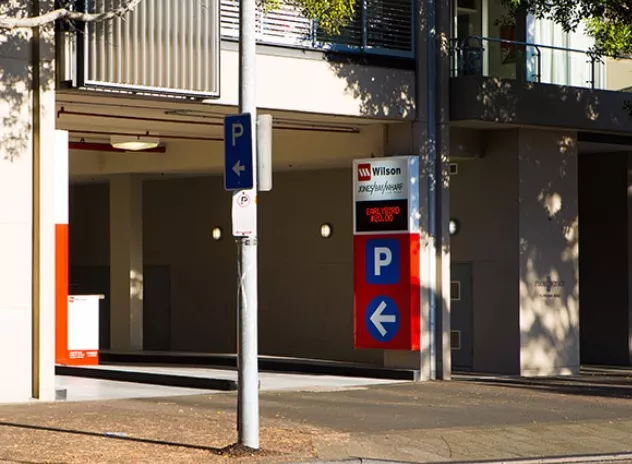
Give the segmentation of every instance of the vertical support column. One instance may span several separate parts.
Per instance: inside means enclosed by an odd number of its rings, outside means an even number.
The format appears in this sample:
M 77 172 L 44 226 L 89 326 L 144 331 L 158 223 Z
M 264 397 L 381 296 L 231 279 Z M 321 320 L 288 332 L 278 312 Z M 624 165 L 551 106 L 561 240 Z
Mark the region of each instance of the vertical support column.
M 68 132 L 57 130 L 55 134 L 54 179 L 53 198 L 54 202 L 55 240 L 55 327 L 56 338 L 55 343 L 55 363 L 60 364 L 68 364 L 68 302 L 69 280 L 69 144 Z
M 419 381 L 432 380 L 436 378 L 436 352 L 431 353 L 431 342 L 436 349 L 437 345 L 433 339 L 436 334 L 435 320 L 431 321 L 431 307 L 429 295 L 431 286 L 436 286 L 431 277 L 428 264 L 431 259 L 436 257 L 430 235 L 430 220 L 427 195 L 431 181 L 431 176 L 429 170 L 427 151 L 427 130 L 424 123 L 417 122 L 413 125 L 414 135 L 414 152 L 420 155 L 419 170 L 420 214 L 420 288 L 421 292 L 420 305 L 421 338 L 420 350 L 415 361 L 420 373 Z M 418 97 L 417 102 L 423 97 Z M 423 108 L 420 104 L 417 108 Z M 423 91 L 418 88 L 417 92 Z
M 52 193 L 52 140 L 54 128 L 54 71 L 52 25 L 33 30 L 4 31 L 4 39 L 0 45 L 0 68 L 6 78 L 0 84 L 0 194 L 0 372 L 11 378 L 0 389 L 0 401 L 25 401 L 31 398 L 54 399 L 54 235 Z M 40 2 L 17 1 L 0 3 L 0 15 L 15 16 L 25 11 L 29 14 L 40 11 Z
M 450 0 L 436 0 L 437 53 L 436 106 L 436 156 L 437 160 L 436 175 L 438 180 L 436 204 L 437 276 L 436 280 L 437 284 L 436 325 L 437 355 L 436 378 L 448 381 L 451 377 L 451 351 L 450 336 L 451 332 L 450 291 L 450 245 L 449 224 L 450 216 L 449 187 L 449 148 L 450 144 L 449 117 L 449 84 L 450 65 L 449 46 L 450 28 L 452 13 L 450 6 Z
M 442 159 L 440 169 L 441 185 L 438 189 L 437 210 L 437 288 L 437 301 L 436 305 L 437 321 L 436 325 L 437 355 L 436 378 L 442 380 L 450 380 L 452 371 L 451 332 L 451 260 L 449 226 L 450 218 L 450 204 L 449 195 L 450 191 L 449 164 L 449 131 L 447 123 L 442 122 L 438 130 L 437 156 Z
M 449 179 L 447 171 L 449 155 L 449 110 L 448 88 L 444 83 L 448 81 L 450 68 L 448 42 L 452 16 L 450 0 L 416 0 L 415 5 L 415 48 L 416 70 L 415 86 L 416 118 L 413 129 L 411 150 L 420 157 L 417 181 L 420 189 L 420 255 L 421 303 L 420 307 L 421 335 L 420 351 L 418 355 L 385 352 L 385 364 L 408 368 L 412 361 L 419 367 L 420 379 L 449 379 L 451 371 L 450 326 L 450 262 L 448 224 L 449 220 Z
M 110 297 L 111 329 L 110 350 L 119 352 L 142 351 L 143 347 L 143 256 L 142 223 L 142 180 L 138 176 L 125 174 L 110 177 Z
M 434 0 L 415 0 L 414 5 L 414 38 L 416 67 L 415 82 L 415 96 L 416 116 L 415 121 L 410 128 L 411 132 L 409 136 L 410 144 L 409 149 L 420 157 L 418 178 L 420 197 L 420 216 L 419 220 L 420 232 L 420 309 L 419 307 L 421 330 L 420 351 L 411 353 L 399 352 L 385 352 L 385 366 L 419 369 L 419 381 L 427 380 L 435 377 L 435 357 L 431 350 L 431 338 L 435 335 L 431 325 L 431 305 L 428 297 L 430 285 L 434 287 L 427 265 L 433 257 L 429 231 L 430 221 L 427 197 L 430 174 L 428 164 L 428 157 L 430 148 L 434 152 L 434 141 L 429 139 L 429 127 L 435 124 L 427 122 L 430 116 L 427 99 L 435 94 L 428 91 L 430 85 L 434 83 L 434 70 L 436 62 L 433 57 L 429 59 L 429 52 L 434 40 L 429 41 L 429 37 L 434 37 Z M 388 154 L 391 146 L 384 151 Z M 432 16 L 427 14 L 432 9 Z
M 49 24 L 33 30 L 33 35 L 31 43 L 33 108 L 32 112 L 33 162 L 33 284 L 32 292 L 33 304 L 32 334 L 32 398 L 50 401 L 55 399 L 55 225 L 54 202 L 55 112 L 55 73 L 54 24 Z M 33 15 L 43 14 L 50 10 L 52 2 L 38 0 L 32 4 Z
M 627 325 L 626 329 L 627 337 L 626 343 L 627 349 L 627 365 L 632 365 L 632 153 L 628 153 L 626 166 L 627 176 L 627 222 L 626 220 L 627 229 L 626 233 L 627 239 L 627 309 L 626 307 Z
M 5 72 L 11 72 L 12 82 L 0 80 L 0 120 L 2 127 L 0 134 L 0 257 L 0 347 L 0 371 L 11 376 L 11 381 L 5 382 L 0 390 L 0 402 L 24 401 L 30 398 L 32 390 L 32 345 L 33 253 L 33 155 L 31 134 L 33 107 L 29 69 L 31 64 L 28 50 L 30 31 L 22 35 L 22 31 L 5 31 L 6 39 L 0 45 L 0 68 Z M 0 14 L 15 14 L 21 8 L 27 9 L 26 2 L 18 2 L 13 10 L 5 4 L 0 5 Z
M 0 94 L 5 103 L 0 108 L 0 121 L 5 121 L 0 136 L 0 257 L 0 352 L 0 371 L 11 376 L 11 381 L 5 382 L 0 390 L 0 402 L 26 401 L 31 396 L 32 384 L 32 342 L 33 242 L 33 175 L 33 159 L 30 147 L 29 122 L 30 100 L 14 95 L 10 84 L 0 83 Z M 24 73 L 22 79 L 28 83 L 28 62 L 18 63 L 0 56 L 0 67 L 11 64 Z M 8 41 L 13 40 L 10 34 Z
M 438 264 L 437 256 L 440 249 L 440 240 L 437 228 L 440 216 L 437 210 L 441 181 L 440 170 L 441 162 L 437 154 L 437 97 L 436 93 L 438 77 L 437 68 L 438 57 L 437 22 L 437 0 L 426 0 L 424 12 L 425 21 L 426 51 L 425 56 L 417 56 L 417 74 L 426 73 L 425 88 L 418 85 L 416 91 L 419 104 L 417 108 L 421 107 L 421 93 L 425 91 L 426 116 L 425 121 L 425 136 L 418 152 L 424 162 L 420 164 L 420 179 L 425 172 L 427 186 L 426 190 L 427 222 L 427 260 L 421 262 L 421 272 L 428 272 L 428 283 L 425 294 L 429 307 L 428 315 L 430 379 L 436 379 L 437 357 L 437 348 L 439 344 L 437 318 L 439 313 L 437 306 L 439 289 L 437 284 Z M 425 62 L 425 70 L 421 69 Z M 421 26 L 418 31 L 422 30 Z
M 419 202 L 421 206 L 419 222 L 420 235 L 419 250 L 419 280 L 420 292 L 419 299 L 420 303 L 419 308 L 420 340 L 418 341 L 419 351 L 389 350 L 384 350 L 384 366 L 393 368 L 410 369 L 418 372 L 418 380 L 423 381 L 430 379 L 429 332 L 429 307 L 427 295 L 428 287 L 428 273 L 424 264 L 428 262 L 428 218 L 425 200 L 428 186 L 428 175 L 424 157 L 420 156 L 418 166 L 418 177 L 414 180 L 419 182 Z M 426 132 L 424 127 L 416 122 L 412 123 L 387 124 L 384 152 L 386 156 L 392 156 L 404 153 L 412 153 L 417 154 L 422 152 Z M 410 173 L 416 177 L 417 173 Z
M 569 132 L 520 129 L 518 161 L 519 169 L 519 224 L 520 314 L 520 375 L 546 375 L 575 374 L 579 372 L 579 250 L 577 167 L 577 142 L 575 133 Z

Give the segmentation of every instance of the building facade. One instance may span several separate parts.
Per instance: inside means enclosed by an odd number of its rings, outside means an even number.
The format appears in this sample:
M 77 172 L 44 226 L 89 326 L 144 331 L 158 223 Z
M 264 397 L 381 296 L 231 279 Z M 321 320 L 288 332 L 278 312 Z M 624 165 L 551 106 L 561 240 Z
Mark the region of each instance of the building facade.
M 50 26 L 32 33 L 9 32 L 0 50 L 4 99 L 1 167 L 0 232 L 2 246 L 0 309 L 0 368 L 15 373 L 16 383 L 0 394 L 1 401 L 54 395 L 52 350 L 54 343 L 54 207 L 52 197 L 54 130 L 68 131 L 70 142 L 70 232 L 69 293 L 101 293 L 100 348 L 120 353 L 146 351 L 233 353 L 236 345 L 236 247 L 230 235 L 230 194 L 223 190 L 223 117 L 238 110 L 238 1 L 223 0 L 214 8 L 192 0 L 147 0 L 124 21 Z M 632 121 L 625 108 L 632 67 L 626 59 L 593 60 L 587 52 L 591 41 L 580 31 L 568 35 L 549 22 L 506 15 L 499 0 L 437 1 L 437 30 L 446 39 L 437 59 L 438 147 L 446 162 L 439 207 L 442 214 L 440 303 L 447 355 L 443 368 L 521 375 L 578 373 L 580 362 L 630 364 L 631 321 L 628 300 L 628 154 L 632 147 Z M 273 115 L 274 189 L 259 195 L 260 274 L 259 353 L 266 355 L 346 361 L 423 370 L 423 352 L 353 349 L 352 160 L 425 153 L 428 90 L 422 63 L 429 48 L 423 34 L 415 34 L 415 5 L 407 0 L 359 1 L 357 15 L 338 37 L 330 37 L 288 3 L 258 18 L 257 101 L 260 112 Z M 131 152 L 115 150 L 112 144 L 130 138 L 159 139 L 157 149 Z M 322 224 L 330 224 L 333 234 L 325 240 L 319 233 Z M 96 2 L 94 8 L 108 8 L 117 2 Z M 459 228 L 449 236 L 448 220 Z

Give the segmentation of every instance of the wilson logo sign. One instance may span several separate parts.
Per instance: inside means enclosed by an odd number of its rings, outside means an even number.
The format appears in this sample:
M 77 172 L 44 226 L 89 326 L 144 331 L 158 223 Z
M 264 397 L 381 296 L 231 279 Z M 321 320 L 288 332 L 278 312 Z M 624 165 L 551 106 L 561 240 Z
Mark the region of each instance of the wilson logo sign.
M 381 166 L 373 167 L 368 163 L 358 164 L 358 181 L 371 181 L 373 176 L 377 177 L 386 176 L 399 176 L 403 173 L 400 167 L 389 167 Z
M 370 181 L 372 176 L 371 175 L 371 165 L 369 164 L 359 164 L 358 167 L 358 181 Z

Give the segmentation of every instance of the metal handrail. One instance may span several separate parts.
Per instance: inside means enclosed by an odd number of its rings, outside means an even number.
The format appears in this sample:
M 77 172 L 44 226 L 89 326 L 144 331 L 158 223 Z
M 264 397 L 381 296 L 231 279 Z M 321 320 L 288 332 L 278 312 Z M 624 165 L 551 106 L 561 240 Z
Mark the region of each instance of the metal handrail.
M 585 55 L 590 58 L 588 62 L 591 66 L 591 76 L 590 80 L 586 82 L 594 89 L 596 85 L 596 64 L 602 61 L 603 58 L 626 59 L 632 60 L 632 56 L 607 54 L 589 50 L 581 50 L 550 45 L 538 44 L 523 41 L 519 41 L 490 37 L 472 35 L 462 39 L 451 38 L 451 53 L 458 52 L 462 61 L 463 60 L 462 51 L 469 49 L 478 49 L 484 52 L 484 42 L 506 44 L 522 47 L 532 47 L 535 51 L 534 56 L 537 61 L 537 73 L 533 74 L 539 83 L 541 76 L 541 60 L 542 50 L 562 51 L 568 53 L 576 53 Z M 478 47 L 469 44 L 473 41 L 478 42 Z
M 463 40 L 471 39 L 469 38 L 493 42 L 498 42 L 535 47 L 543 49 L 548 49 L 560 51 L 564 51 L 574 53 L 579 53 L 587 55 L 593 55 L 601 57 L 632 60 L 632 55 L 624 55 L 610 54 L 587 50 L 583 50 L 542 44 L 538 44 L 527 42 L 523 42 L 498 38 L 472 35 Z M 459 39 L 454 38 L 450 40 L 455 41 Z
M 534 43 L 517 41 L 497 38 L 489 37 L 477 36 L 473 35 L 468 37 L 468 38 L 481 40 L 491 42 L 506 43 L 515 45 L 528 46 L 534 47 L 538 49 L 546 49 L 576 53 L 589 54 L 589 51 L 568 48 Z
M 484 51 L 483 42 L 504 43 L 516 46 L 531 47 L 535 49 L 534 55 L 537 60 L 537 73 L 533 75 L 536 77 L 538 82 L 539 82 L 541 75 L 541 56 L 540 45 L 526 42 L 515 41 L 504 39 L 479 36 L 472 35 L 460 40 L 456 39 L 452 39 L 453 42 L 461 43 L 458 49 L 465 50 L 469 48 L 476 48 L 469 45 L 470 41 L 474 40 L 479 43 L 478 50 Z

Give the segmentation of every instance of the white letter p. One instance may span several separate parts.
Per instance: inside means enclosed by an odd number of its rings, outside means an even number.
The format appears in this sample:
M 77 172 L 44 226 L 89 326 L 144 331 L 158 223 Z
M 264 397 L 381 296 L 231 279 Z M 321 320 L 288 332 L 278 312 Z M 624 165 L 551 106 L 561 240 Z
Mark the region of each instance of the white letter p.
M 392 253 L 390 249 L 386 247 L 376 247 L 374 250 L 374 276 L 381 276 L 381 267 L 386 267 L 390 265 L 392 261 Z
M 236 139 L 242 136 L 244 131 L 243 126 L 240 122 L 233 122 L 232 127 L 232 146 L 234 147 L 236 144 Z

